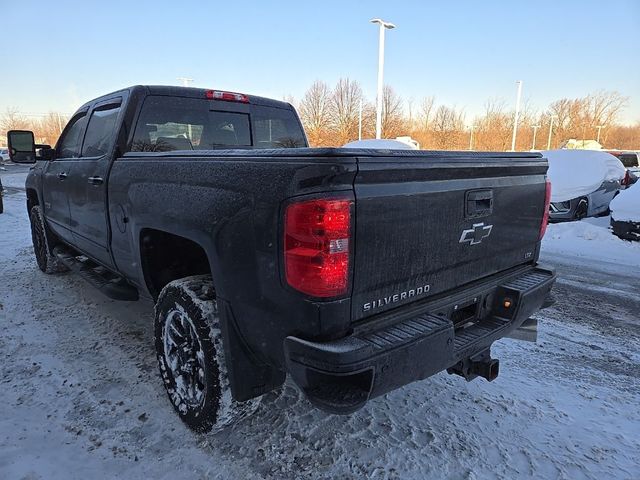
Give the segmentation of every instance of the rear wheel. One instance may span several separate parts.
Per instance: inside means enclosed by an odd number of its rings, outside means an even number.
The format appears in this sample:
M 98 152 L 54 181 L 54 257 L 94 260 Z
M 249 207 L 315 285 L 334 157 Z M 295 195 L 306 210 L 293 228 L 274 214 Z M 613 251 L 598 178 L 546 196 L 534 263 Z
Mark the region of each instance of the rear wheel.
M 37 205 L 31 208 L 30 218 L 33 248 L 38 267 L 45 273 L 50 274 L 63 272 L 68 270 L 50 251 L 55 244 L 50 243 L 56 240 L 52 233 L 48 231 L 45 224 L 40 206 Z
M 588 200 L 584 198 L 579 201 L 579 202 L 576 208 L 575 215 L 576 220 L 580 220 L 588 216 Z
M 253 412 L 258 404 L 257 399 L 241 403 L 233 400 L 228 379 L 212 279 L 207 275 L 188 277 L 170 282 L 161 292 L 155 307 L 155 343 L 160 373 L 173 407 L 184 422 L 195 431 L 203 432 L 224 427 Z

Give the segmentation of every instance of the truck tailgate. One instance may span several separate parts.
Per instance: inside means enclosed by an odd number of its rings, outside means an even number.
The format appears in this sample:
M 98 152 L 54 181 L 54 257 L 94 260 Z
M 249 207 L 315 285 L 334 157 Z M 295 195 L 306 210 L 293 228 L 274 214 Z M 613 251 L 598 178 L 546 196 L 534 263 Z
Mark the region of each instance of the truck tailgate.
M 497 272 L 537 259 L 540 227 L 543 218 L 547 162 L 537 154 L 436 152 L 412 152 L 400 155 L 396 153 L 386 156 L 363 156 L 358 158 L 358 172 L 354 187 L 356 200 L 355 247 L 352 295 L 352 317 L 354 321 L 409 303 L 424 299 Z

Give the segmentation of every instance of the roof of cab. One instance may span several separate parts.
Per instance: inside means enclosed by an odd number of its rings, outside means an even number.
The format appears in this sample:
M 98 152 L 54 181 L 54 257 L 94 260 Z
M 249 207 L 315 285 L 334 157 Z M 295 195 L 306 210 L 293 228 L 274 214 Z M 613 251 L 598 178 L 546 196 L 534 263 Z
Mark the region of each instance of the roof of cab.
M 210 89 L 175 86 L 142 85 L 137 85 L 111 92 L 96 98 L 92 99 L 81 106 L 78 110 L 86 108 L 92 104 L 109 98 L 119 93 L 128 91 L 132 94 L 135 92 L 143 92 L 148 95 L 155 95 L 174 96 L 194 98 L 206 98 L 206 92 L 214 89 Z M 246 94 L 249 99 L 250 104 L 272 107 L 292 109 L 293 107 L 289 103 L 258 96 Z M 237 94 L 242 92 L 233 92 Z
M 213 89 L 173 86 L 144 86 L 147 90 L 148 94 L 157 95 L 178 96 L 196 98 L 205 98 L 206 92 L 212 90 L 222 90 L 220 89 Z M 286 102 L 253 95 L 245 94 L 249 99 L 249 103 L 265 106 L 269 106 L 281 108 L 291 108 L 290 104 Z M 235 93 L 245 93 L 241 92 L 232 92 Z

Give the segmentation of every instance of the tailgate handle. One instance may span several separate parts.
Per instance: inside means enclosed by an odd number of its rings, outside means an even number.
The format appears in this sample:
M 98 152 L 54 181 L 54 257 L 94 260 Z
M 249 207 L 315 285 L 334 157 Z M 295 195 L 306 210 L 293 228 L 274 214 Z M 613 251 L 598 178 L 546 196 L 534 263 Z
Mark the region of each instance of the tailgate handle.
M 486 216 L 492 214 L 493 202 L 493 191 L 489 189 L 484 190 L 475 190 L 466 192 L 465 212 L 467 218 L 474 218 Z

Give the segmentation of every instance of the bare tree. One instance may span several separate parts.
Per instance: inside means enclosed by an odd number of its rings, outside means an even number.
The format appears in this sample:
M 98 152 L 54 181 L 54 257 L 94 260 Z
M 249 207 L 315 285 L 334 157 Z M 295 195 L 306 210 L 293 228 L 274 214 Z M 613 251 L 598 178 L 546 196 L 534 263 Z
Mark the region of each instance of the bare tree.
M 333 140 L 338 145 L 342 145 L 358 138 L 359 114 L 360 103 L 363 99 L 362 90 L 358 82 L 347 79 L 340 79 L 332 92 L 330 104 L 330 115 L 333 134 Z
M 435 96 L 423 97 L 420 107 L 420 114 L 421 124 L 424 130 L 427 131 L 429 130 L 434 105 L 435 101 Z
M 606 132 L 606 140 L 604 144 L 606 148 L 619 149 L 626 149 L 631 150 L 640 148 L 640 121 L 634 125 L 623 126 L 615 125 L 612 127 L 606 127 L 602 133 Z
M 4 114 L 0 120 L 0 128 L 3 134 L 10 130 L 27 130 L 31 129 L 31 122 L 15 108 L 9 106 L 6 110 Z
M 407 131 L 406 124 L 402 107 L 402 98 L 396 93 L 392 87 L 385 85 L 383 91 L 382 133 L 383 138 L 393 138 L 405 134 Z
M 513 123 L 513 114 L 506 111 L 504 99 L 491 98 L 485 104 L 485 111 L 483 116 L 476 118 L 474 122 L 477 127 L 476 142 L 476 148 L 480 150 L 484 150 L 503 151 L 510 147 Z
M 68 119 L 55 112 L 50 112 L 34 124 L 34 130 L 36 134 L 36 138 L 37 142 L 51 145 L 55 145 L 56 142 L 68 120 Z
M 306 92 L 300 103 L 300 116 L 306 130 L 307 136 L 311 145 L 316 146 L 326 145 L 328 138 L 330 122 L 330 90 L 326 83 L 316 80 Z
M 441 150 L 460 148 L 464 127 L 464 116 L 463 112 L 459 112 L 454 108 L 448 107 L 444 105 L 440 105 L 435 112 L 432 125 L 433 139 L 435 148 Z

